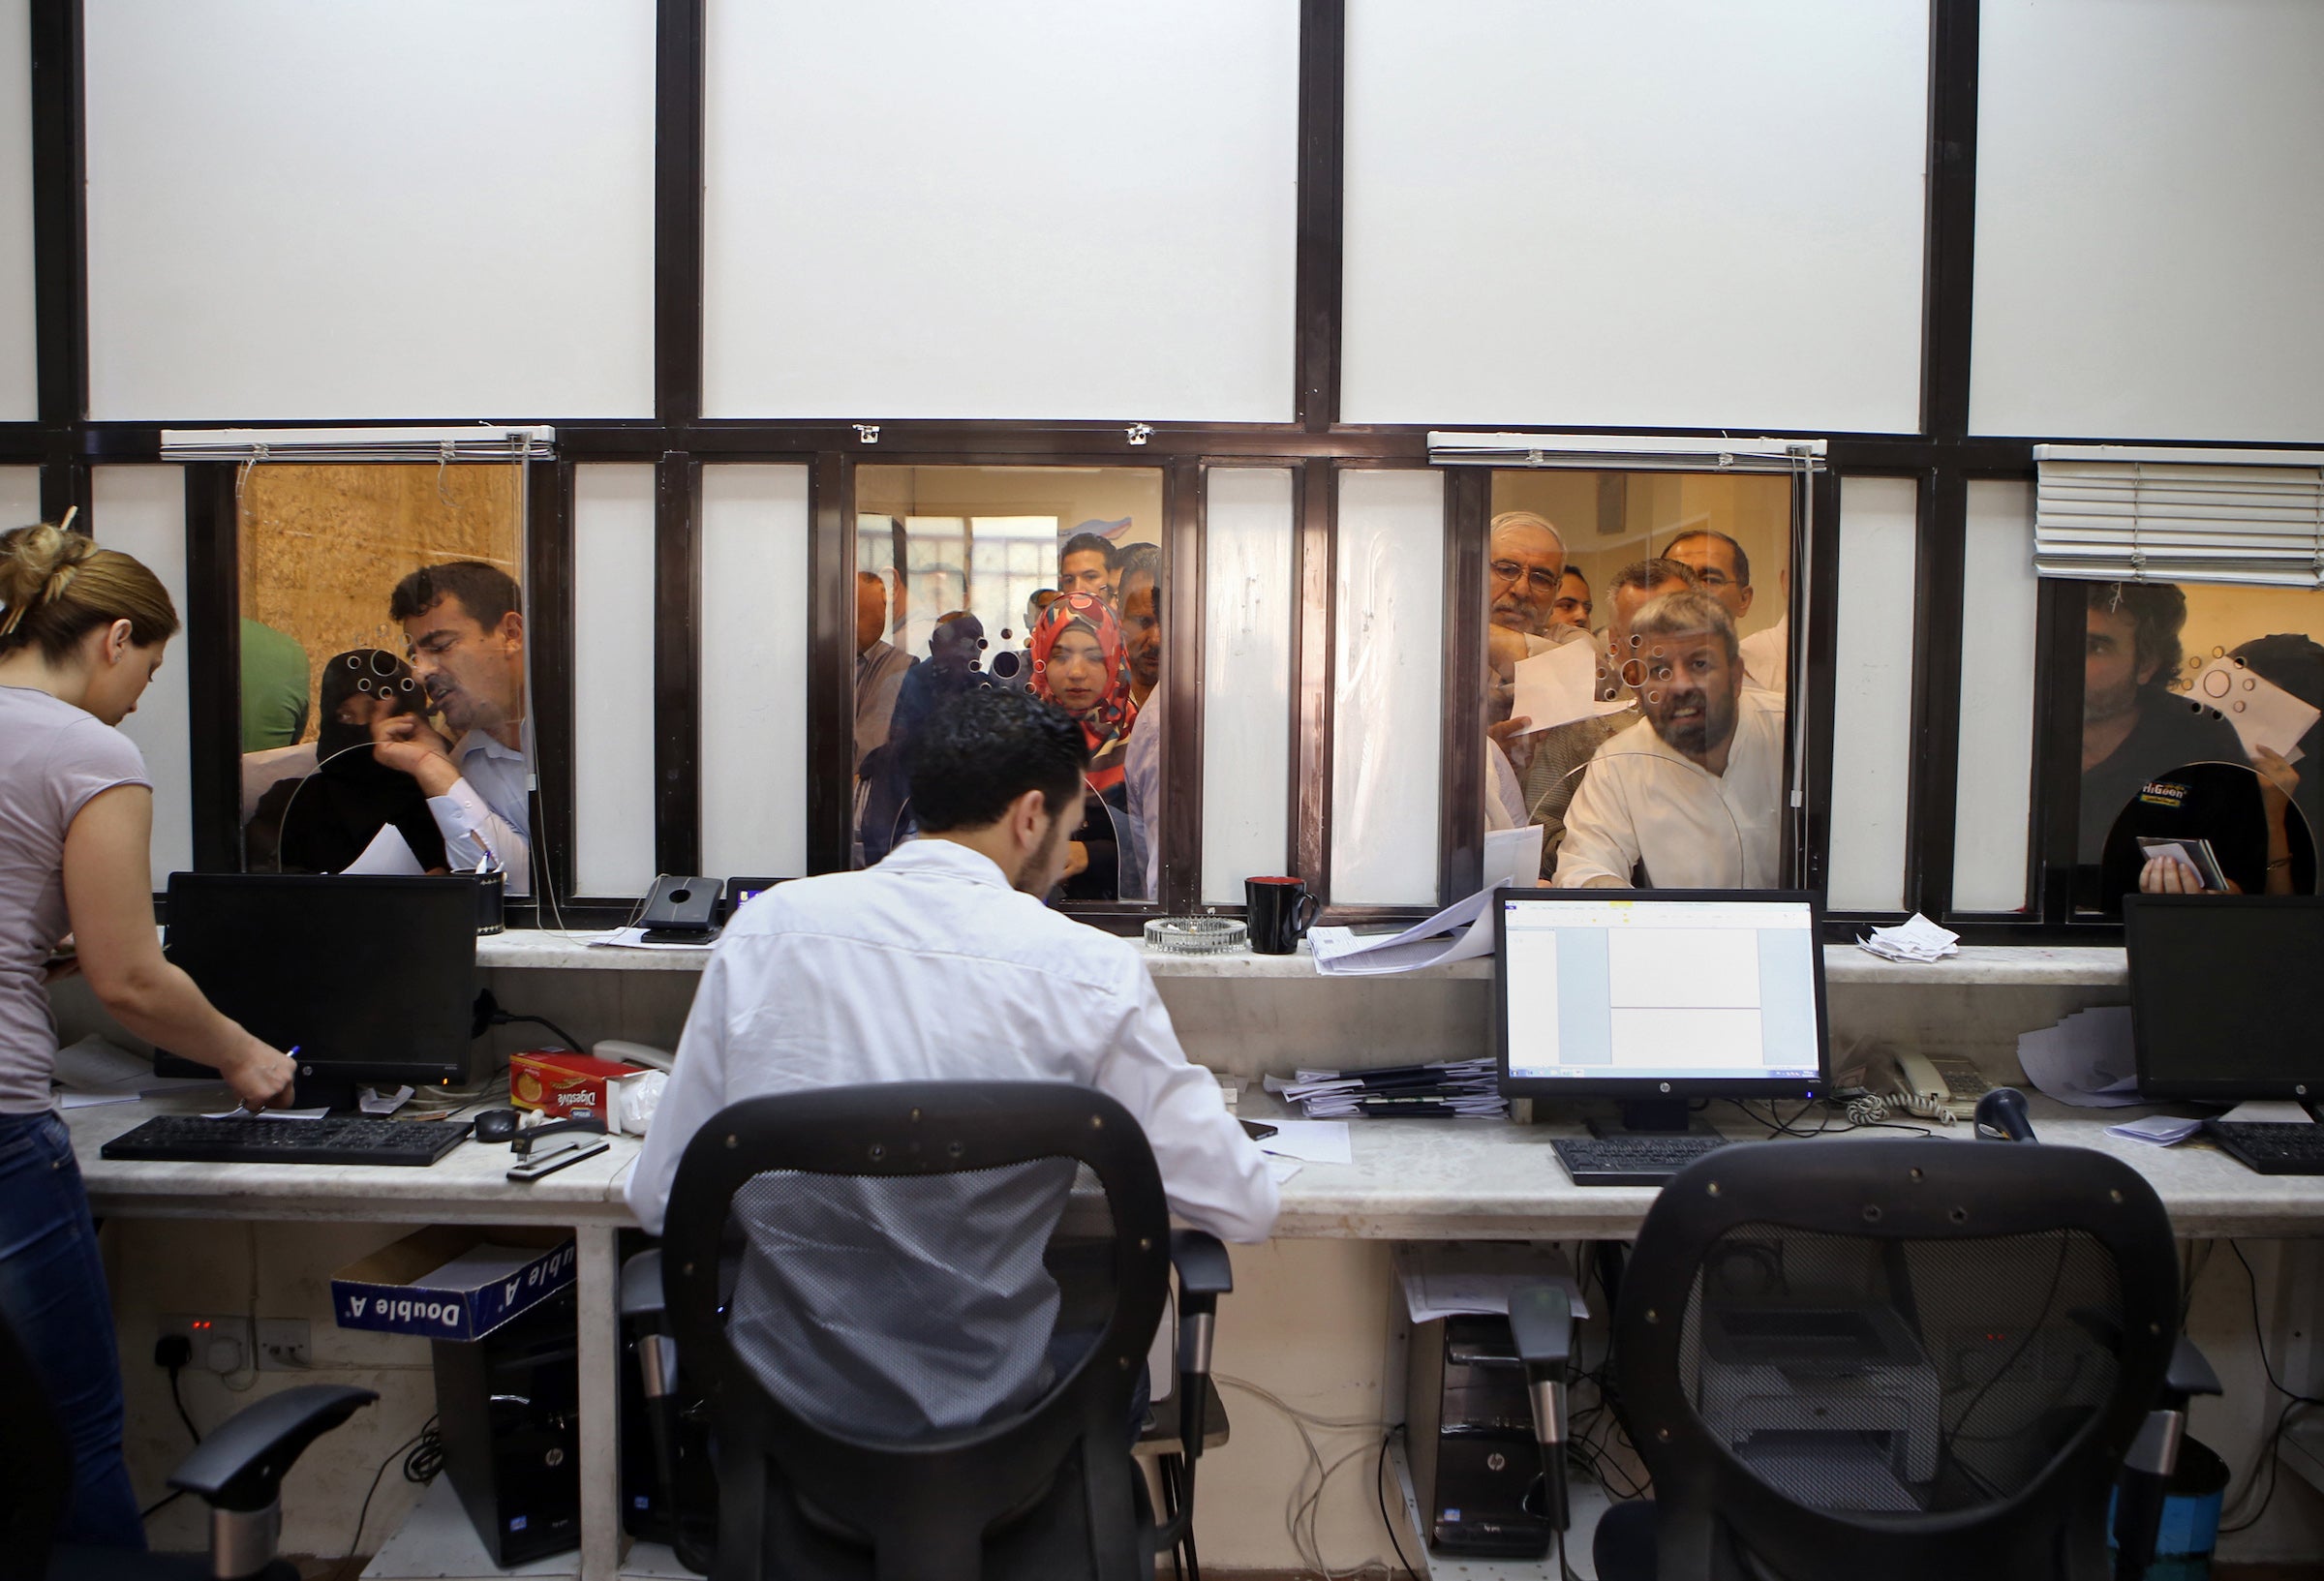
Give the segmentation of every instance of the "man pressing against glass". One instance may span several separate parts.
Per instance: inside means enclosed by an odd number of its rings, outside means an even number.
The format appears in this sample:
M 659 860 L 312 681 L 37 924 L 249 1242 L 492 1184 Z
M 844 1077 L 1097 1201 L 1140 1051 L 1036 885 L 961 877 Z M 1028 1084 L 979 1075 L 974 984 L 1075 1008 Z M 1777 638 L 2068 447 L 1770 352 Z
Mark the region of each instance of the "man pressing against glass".
M 1734 625 L 1725 604 L 1699 591 L 1667 593 L 1644 605 L 1631 625 L 1642 680 L 1638 692 L 1643 719 L 1603 744 L 1594 755 L 1569 808 L 1555 882 L 1559 887 L 1629 887 L 1636 879 L 1650 887 L 1715 889 L 1774 887 L 1780 857 L 1778 809 L 1785 767 L 1782 699 L 1756 687 L 1746 687 Z
M 394 715 L 376 724 L 374 756 L 383 765 L 411 775 L 427 797 L 453 870 L 475 869 L 490 856 L 505 871 L 507 896 L 530 895 L 529 766 L 521 742 L 526 700 L 524 620 L 514 580 L 496 566 L 469 560 L 424 567 L 406 576 L 391 594 L 389 617 L 403 626 L 411 668 L 452 740 L 448 742 L 414 714 Z

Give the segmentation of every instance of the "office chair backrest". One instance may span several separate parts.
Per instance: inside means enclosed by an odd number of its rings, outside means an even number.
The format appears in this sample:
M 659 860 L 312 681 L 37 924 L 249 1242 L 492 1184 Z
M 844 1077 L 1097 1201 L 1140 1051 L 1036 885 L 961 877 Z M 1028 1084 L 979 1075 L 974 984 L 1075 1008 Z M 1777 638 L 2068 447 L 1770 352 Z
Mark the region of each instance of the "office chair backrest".
M 1878 1574 L 1885 1581 L 1977 1575 L 1984 1581 L 2109 1575 L 2103 1520 L 2112 1479 L 2159 1388 L 2178 1326 L 2178 1271 L 2168 1220 L 2153 1190 L 2127 1166 L 2093 1150 L 1880 1139 L 1728 1148 L 1696 1162 L 1666 1187 L 1646 1219 L 1624 1280 L 1615 1322 L 1620 1414 L 1655 1481 L 1663 1577 L 1763 1576 L 1798 1581 Z
M 36 1576 L 46 1573 L 55 1534 L 70 1496 L 73 1454 L 68 1438 L 30 1355 L 4 1315 L 0 1315 L 0 1549 L 9 1557 L 0 1571 Z
M 1168 1289 L 1168 1209 L 1151 1153 L 1133 1116 L 1105 1095 L 1060 1082 L 876 1084 L 752 1099 L 721 1110 L 690 1141 L 676 1175 L 666 1218 L 662 1277 L 681 1365 L 709 1397 L 719 1448 L 719 1576 L 942 1578 L 1004 1575 L 1129 1575 L 1138 1565 L 1135 1475 L 1127 1451 L 1132 1394 Z M 1069 1261 L 1086 1273 L 1062 1293 L 1050 1272 Z M 1094 1173 L 1096 1190 L 1075 1189 L 1080 1166 Z

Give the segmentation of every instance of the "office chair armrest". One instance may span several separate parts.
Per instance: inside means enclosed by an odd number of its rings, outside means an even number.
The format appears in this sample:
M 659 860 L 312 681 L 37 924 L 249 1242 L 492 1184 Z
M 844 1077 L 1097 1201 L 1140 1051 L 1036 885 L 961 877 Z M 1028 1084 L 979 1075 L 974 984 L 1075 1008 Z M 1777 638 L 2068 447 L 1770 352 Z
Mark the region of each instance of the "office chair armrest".
M 1526 1374 L 1529 1397 L 1543 1464 L 1543 1517 L 1557 1531 L 1566 1531 L 1570 1521 L 1564 1444 L 1565 1383 L 1572 1357 L 1574 1334 L 1573 1292 L 1561 1285 L 1543 1283 L 1521 1286 L 1511 1293 L 1509 1318 L 1514 1348 Z
M 380 1396 L 371 1390 L 339 1385 L 297 1385 L 255 1403 L 213 1430 L 168 1479 L 171 1487 L 196 1494 L 215 1508 L 243 1513 L 267 1509 L 278 1501 L 281 1480 L 305 1448 L 319 1436 L 341 1425 L 358 1409 L 375 1403 Z
M 623 1265 L 619 1289 L 618 1306 L 620 1317 L 626 1321 L 661 1317 L 666 1309 L 661 1268 L 661 1252 L 658 1246 L 632 1255 Z
M 2223 1390 L 2214 1369 L 2198 1347 L 2184 1335 L 2177 1339 L 2166 1372 L 2164 1389 L 2167 1397 L 2181 1403 L 2195 1395 L 2221 1395 Z
M 1202 1452 L 1206 1427 L 1208 1383 L 1210 1374 L 1217 1298 L 1233 1290 L 1232 1262 L 1222 1242 L 1202 1231 L 1178 1230 L 1171 1233 L 1171 1258 L 1178 1279 L 1178 1374 L 1181 1448 L 1189 1470 Z

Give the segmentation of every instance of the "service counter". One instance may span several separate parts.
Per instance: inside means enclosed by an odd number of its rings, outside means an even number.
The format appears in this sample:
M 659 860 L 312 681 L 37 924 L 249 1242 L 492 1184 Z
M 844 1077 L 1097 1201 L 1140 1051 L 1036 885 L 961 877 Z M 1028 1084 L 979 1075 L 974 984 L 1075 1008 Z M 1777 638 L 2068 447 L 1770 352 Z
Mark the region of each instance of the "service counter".
M 425 1347 L 417 1341 L 329 1330 L 328 1274 L 417 1224 L 565 1225 L 576 1231 L 582 1326 L 584 1548 L 573 1570 L 594 1580 L 622 1574 L 614 1424 L 616 1233 L 631 1223 L 620 1192 L 638 1144 L 618 1138 L 607 1152 L 527 1186 L 505 1181 L 507 1148 L 466 1142 L 432 1169 L 107 1163 L 97 1150 L 156 1108 L 117 1104 L 67 1113 L 97 1213 L 118 1223 L 107 1235 L 130 1400 L 132 1471 L 147 1493 L 185 1445 L 147 1364 L 158 1314 L 210 1310 L 307 1317 L 315 1323 L 318 1375 L 382 1389 L 377 1428 L 311 1453 L 286 1497 L 290 1552 L 343 1553 L 353 1534 L 348 1516 L 385 1452 L 428 1412 Z M 1578 1124 L 1468 1120 L 1355 1121 L 1349 1165 L 1305 1163 L 1284 1186 L 1275 1240 L 1236 1252 L 1238 1291 L 1222 1309 L 1218 1359 L 1235 1434 L 1203 1477 L 1203 1554 L 1212 1570 L 1296 1568 L 1283 1505 L 1309 1461 L 1296 1427 L 1232 1380 L 1255 1382 L 1311 1415 L 1356 1426 L 1310 1428 L 1330 1458 L 1348 1456 L 1400 1414 L 1401 1336 L 1389 1258 L 1395 1241 L 1477 1237 L 1575 1241 L 1631 1236 L 1654 1199 L 1650 1189 L 1575 1189 L 1547 1145 Z M 1489 1050 L 1489 962 L 1477 961 L 1399 978 L 1320 979 L 1305 958 L 1198 960 L 1152 957 L 1154 975 L 1193 1058 L 1246 1079 L 1301 1065 L 1365 1065 Z M 1870 1029 L 1936 1049 L 1972 1053 L 1995 1079 L 2015 1078 L 2014 1036 L 2074 1008 L 2123 998 L 2122 953 L 2105 950 L 1971 951 L 1931 966 L 1900 966 L 1841 947 L 1826 957 L 1836 1043 Z M 2033 1117 L 2045 1142 L 2095 1146 L 2123 1158 L 2154 1183 L 2183 1238 L 2244 1237 L 2255 1244 L 2278 1373 L 2309 1366 L 2303 1304 L 2318 1295 L 2314 1236 L 2324 1236 L 2324 1178 L 2262 1177 L 2204 1146 L 2160 1149 L 2105 1135 L 2106 1124 L 2144 1110 L 2079 1110 L 2035 1099 Z M 552 935 L 511 934 L 480 944 L 479 960 L 507 1008 L 549 1016 L 579 1035 L 674 1043 L 702 956 L 593 949 Z M 2195 1422 L 2239 1471 L 2248 1466 L 2270 1419 L 2242 1274 L 2223 1250 L 2199 1289 L 2192 1329 L 2220 1364 L 2231 1392 Z M 1317 1518 L 1326 1558 L 1338 1569 L 1389 1549 L 1362 1467 L 1335 1475 Z M 2241 1539 L 2246 1557 L 2273 1559 L 2324 1551 L 2324 1504 L 2294 1475 L 2264 1524 Z M 375 1547 L 413 1495 L 390 1471 L 363 1547 Z M 244 1400 L 190 1377 L 188 1398 L 206 1421 Z M 1737 1140 L 1760 1131 L 1729 1105 L 1709 1116 Z M 1263 1119 L 1280 1108 L 1252 1082 L 1242 1112 Z M 320 1527 L 301 1514 L 302 1486 L 331 1514 Z

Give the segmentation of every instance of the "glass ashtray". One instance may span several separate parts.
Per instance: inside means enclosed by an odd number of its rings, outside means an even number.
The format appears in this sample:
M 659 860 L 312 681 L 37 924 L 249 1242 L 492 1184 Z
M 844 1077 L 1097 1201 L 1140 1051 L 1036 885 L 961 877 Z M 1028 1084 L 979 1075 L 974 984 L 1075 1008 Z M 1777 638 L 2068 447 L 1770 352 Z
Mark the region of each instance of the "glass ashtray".
M 1247 948 L 1247 927 L 1240 920 L 1210 917 L 1174 917 L 1150 919 L 1143 927 L 1147 947 L 1170 953 L 1189 955 L 1214 955 L 1241 951 Z

